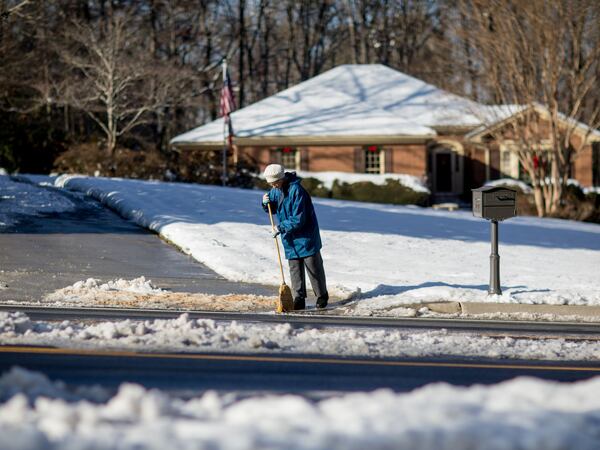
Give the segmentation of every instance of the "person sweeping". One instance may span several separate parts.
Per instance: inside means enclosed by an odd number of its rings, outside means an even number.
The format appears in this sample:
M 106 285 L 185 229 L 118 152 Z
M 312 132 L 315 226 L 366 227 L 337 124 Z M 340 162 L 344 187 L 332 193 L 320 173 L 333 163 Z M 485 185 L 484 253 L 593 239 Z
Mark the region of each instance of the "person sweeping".
M 329 299 L 323 262 L 320 251 L 322 246 L 317 218 L 310 195 L 302 186 L 295 172 L 285 172 L 284 167 L 278 164 L 272 164 L 266 167 L 264 174 L 266 180 L 273 189 L 263 195 L 262 206 L 265 212 L 275 211 L 278 219 L 278 225 L 272 229 L 275 240 L 280 235 L 289 265 L 293 296 L 293 310 L 303 310 L 306 306 L 306 274 L 307 272 L 314 293 L 317 298 L 316 307 L 321 309 L 326 307 Z

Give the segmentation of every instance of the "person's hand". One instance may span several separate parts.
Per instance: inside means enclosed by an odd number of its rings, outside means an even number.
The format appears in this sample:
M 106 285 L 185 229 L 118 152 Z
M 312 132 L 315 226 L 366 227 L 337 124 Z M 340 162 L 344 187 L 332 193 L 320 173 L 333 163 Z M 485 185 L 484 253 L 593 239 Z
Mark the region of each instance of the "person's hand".
M 265 206 L 266 205 L 270 202 L 269 194 L 267 193 L 266 193 L 263 195 L 262 202 Z
M 272 235 L 274 239 L 275 238 L 282 233 L 281 232 L 281 231 L 277 229 L 276 229 L 272 231 Z

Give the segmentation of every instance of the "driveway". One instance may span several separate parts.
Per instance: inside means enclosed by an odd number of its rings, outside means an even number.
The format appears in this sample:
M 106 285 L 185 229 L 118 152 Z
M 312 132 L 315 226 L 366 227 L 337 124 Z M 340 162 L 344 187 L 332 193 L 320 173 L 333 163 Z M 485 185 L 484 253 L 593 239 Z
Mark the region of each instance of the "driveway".
M 0 227 L 0 302 L 9 300 L 24 301 L 35 301 L 55 290 L 89 278 L 95 278 L 105 281 L 113 279 L 132 279 L 143 276 L 151 280 L 155 286 L 177 292 L 220 294 L 236 293 L 241 294 L 273 295 L 277 288 L 261 285 L 230 282 L 162 240 L 156 235 L 122 218 L 96 201 L 84 195 L 48 186 L 36 186 L 23 183 L 21 194 L 26 190 L 45 189 L 44 196 L 60 202 L 70 202 L 74 205 L 66 212 L 50 212 L 28 211 L 26 198 L 19 198 L 19 190 L 11 196 L 5 196 L 22 203 L 16 209 L 7 212 L 12 216 L 8 226 Z M 9 202 L 4 201 L 0 203 L 0 212 L 6 216 Z

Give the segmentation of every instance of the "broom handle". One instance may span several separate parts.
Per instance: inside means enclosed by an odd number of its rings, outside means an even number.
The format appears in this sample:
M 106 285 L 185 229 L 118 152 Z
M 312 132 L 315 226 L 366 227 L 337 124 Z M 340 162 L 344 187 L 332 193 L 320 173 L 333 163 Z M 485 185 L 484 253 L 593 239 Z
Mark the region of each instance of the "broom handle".
M 283 284 L 285 284 L 285 279 L 282 264 L 279 246 L 277 238 L 275 237 L 274 239 L 276 244 L 279 266 L 281 271 L 281 275 Z M 273 220 L 270 202 L 267 204 L 268 208 L 269 216 L 273 233 L 275 230 L 274 222 Z

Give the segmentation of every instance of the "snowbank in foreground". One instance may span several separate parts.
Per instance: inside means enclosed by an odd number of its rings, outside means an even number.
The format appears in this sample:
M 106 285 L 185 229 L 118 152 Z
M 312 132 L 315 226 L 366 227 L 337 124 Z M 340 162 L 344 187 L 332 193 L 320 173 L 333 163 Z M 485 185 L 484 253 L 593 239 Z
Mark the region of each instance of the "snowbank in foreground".
M 72 321 L 54 322 L 31 321 L 25 314 L 0 312 L 0 341 L 8 345 L 46 345 L 71 348 L 125 349 L 149 352 L 178 352 L 277 353 L 337 355 L 364 357 L 402 357 L 449 356 L 526 359 L 563 360 L 597 360 L 600 356 L 600 342 L 596 340 L 584 340 L 549 338 L 530 339 L 505 335 L 488 336 L 444 330 L 424 331 L 369 328 L 356 329 L 341 327 L 319 328 L 296 328 L 288 323 L 282 324 L 219 322 L 207 319 L 192 319 L 186 314 L 172 320 L 134 321 L 129 320 L 84 324 Z
M 600 400 L 600 377 L 569 385 L 528 378 L 519 378 L 492 386 L 455 387 L 445 384 L 433 384 L 406 394 L 398 394 L 388 390 L 342 395 L 313 402 L 296 395 L 254 396 L 240 400 L 211 391 L 190 400 L 177 399 L 157 390 L 147 390 L 136 384 L 122 384 L 116 395 L 104 403 L 96 404 L 85 400 L 64 402 L 64 387 L 44 382 L 54 394 L 38 397 L 31 403 L 25 394 L 17 394 L 0 406 L 0 448 L 47 449 L 188 449 L 199 448 L 248 450 L 261 448 L 278 449 L 373 449 L 408 448 L 416 450 L 472 449 L 503 450 L 508 448 L 557 450 L 562 449 L 596 450 L 600 444 L 597 422 Z M 15 369 L 0 379 L 0 398 L 16 379 L 35 376 L 25 371 Z
M 477 301 L 590 305 L 600 305 L 600 286 L 597 281 L 600 264 L 600 225 L 520 216 L 500 224 L 501 275 L 503 295 L 488 297 L 490 239 L 489 223 L 463 211 L 447 212 L 422 208 L 314 199 L 324 242 L 323 254 L 330 292 L 341 297 L 359 293 L 362 307 L 355 310 L 361 314 L 393 310 L 407 304 L 432 301 Z M 155 231 L 221 275 L 233 281 L 252 282 L 276 285 L 280 282 L 268 219 L 260 207 L 261 192 L 257 191 L 187 184 L 63 176 L 56 180 L 56 185 L 90 194 L 140 225 Z

